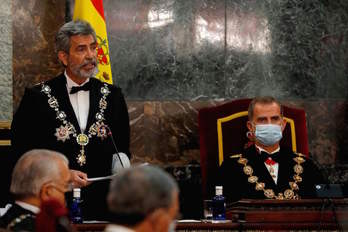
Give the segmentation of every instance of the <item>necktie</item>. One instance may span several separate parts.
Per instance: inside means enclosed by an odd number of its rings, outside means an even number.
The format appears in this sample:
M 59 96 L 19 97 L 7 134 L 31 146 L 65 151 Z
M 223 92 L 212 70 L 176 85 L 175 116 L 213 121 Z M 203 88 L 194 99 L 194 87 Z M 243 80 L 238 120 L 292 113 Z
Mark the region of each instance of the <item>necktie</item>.
M 74 94 L 80 91 L 89 91 L 91 87 L 91 85 L 90 81 L 85 84 L 81 86 L 73 86 L 71 89 L 70 94 Z

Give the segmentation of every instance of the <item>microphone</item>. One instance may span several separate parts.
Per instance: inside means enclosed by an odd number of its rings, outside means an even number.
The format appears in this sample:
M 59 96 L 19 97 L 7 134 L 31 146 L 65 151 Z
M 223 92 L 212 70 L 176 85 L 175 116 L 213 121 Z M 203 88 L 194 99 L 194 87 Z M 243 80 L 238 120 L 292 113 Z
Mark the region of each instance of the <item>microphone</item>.
M 321 171 L 322 177 L 322 183 L 317 183 L 315 186 L 317 197 L 322 198 L 342 198 L 344 197 L 342 184 L 334 184 L 330 182 L 329 177 L 330 175 L 327 169 L 312 157 L 311 153 L 309 153 L 309 157 L 306 158 L 310 160 L 311 160 L 315 166 L 317 166 L 320 171 Z
M 113 146 L 116 152 L 113 156 L 112 162 L 112 166 L 111 170 L 114 175 L 118 170 L 131 167 L 130 166 L 130 161 L 128 157 L 125 153 L 119 151 L 117 147 L 111 130 L 109 126 L 107 125 L 105 125 L 105 127 L 108 131 L 108 135 L 111 139 Z

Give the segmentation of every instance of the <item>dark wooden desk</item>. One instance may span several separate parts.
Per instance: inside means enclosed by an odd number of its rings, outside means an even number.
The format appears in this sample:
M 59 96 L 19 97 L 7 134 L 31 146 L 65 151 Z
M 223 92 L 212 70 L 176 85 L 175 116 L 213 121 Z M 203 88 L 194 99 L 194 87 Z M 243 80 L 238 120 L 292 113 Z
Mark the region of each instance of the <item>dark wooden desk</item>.
M 183 223 L 179 222 L 180 223 L 177 223 L 176 231 L 230 231 L 237 230 L 241 227 L 239 223 L 231 223 L 233 222 L 227 223 L 217 223 L 219 224 L 213 223 L 196 222 L 192 223 L 193 222 L 187 223 L 188 222 Z M 77 232 L 78 231 L 103 231 L 105 227 L 108 224 L 78 224 L 80 225 L 76 225 Z
M 315 231 L 322 230 L 339 230 L 344 231 L 348 230 L 348 199 L 341 199 L 333 200 L 307 199 L 309 200 L 287 201 L 263 200 L 243 200 L 228 206 L 227 214 L 227 218 L 232 220 L 227 223 L 195 222 L 178 222 L 176 231 L 231 231 L 254 230 L 311 230 Z M 107 224 L 81 224 L 76 226 L 77 231 L 103 231 Z
M 197 223 L 178 223 L 176 229 L 177 232 L 186 231 L 223 231 L 237 231 L 250 230 L 248 231 L 256 230 L 260 231 L 261 230 L 291 230 L 322 231 L 320 230 L 331 231 L 329 230 L 336 231 L 338 230 L 343 231 L 348 231 L 348 224 L 344 224 L 326 223 L 315 222 L 307 223 L 309 222 L 289 223 L 282 222 L 270 223 L 257 223 L 237 222 L 221 223 L 217 224 L 213 223 L 195 222 Z M 91 232 L 98 231 L 96 232 L 103 231 L 107 224 L 80 224 L 76 226 L 77 231 L 87 231 Z

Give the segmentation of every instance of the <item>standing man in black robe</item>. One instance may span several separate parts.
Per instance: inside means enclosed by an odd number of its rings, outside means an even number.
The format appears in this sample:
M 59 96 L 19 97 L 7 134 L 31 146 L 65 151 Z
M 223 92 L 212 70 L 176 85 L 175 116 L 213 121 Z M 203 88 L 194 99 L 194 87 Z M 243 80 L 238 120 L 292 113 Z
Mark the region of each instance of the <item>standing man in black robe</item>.
M 296 153 L 289 149 L 279 145 L 286 122 L 283 116 L 282 108 L 281 104 L 272 97 L 258 97 L 253 99 L 249 106 L 248 113 L 249 120 L 247 123 L 249 137 L 253 138 L 255 144 L 246 149 L 242 154 L 233 155 L 224 161 L 220 169 L 220 179 L 221 183 L 224 187 L 224 194 L 228 202 L 232 202 L 237 201 L 243 198 L 254 199 L 288 199 L 311 198 L 315 197 L 315 185 L 323 183 L 321 174 L 316 166 L 302 154 Z
M 26 90 L 19 107 L 13 118 L 11 129 L 12 133 L 12 145 L 16 159 L 27 151 L 34 148 L 44 148 L 58 151 L 66 155 L 69 160 L 73 183 L 75 187 L 82 187 L 83 213 L 86 219 L 105 219 L 107 207 L 105 199 L 108 188 L 108 182 L 88 183 L 87 178 L 110 175 L 113 155 L 119 152 L 126 153 L 130 158 L 129 145 L 129 139 L 130 133 L 128 112 L 124 97 L 120 88 L 100 81 L 93 76 L 97 73 L 97 41 L 94 29 L 86 21 L 72 21 L 63 25 L 58 32 L 56 38 L 56 49 L 59 60 L 65 68 L 65 72 L 48 81 L 35 86 Z

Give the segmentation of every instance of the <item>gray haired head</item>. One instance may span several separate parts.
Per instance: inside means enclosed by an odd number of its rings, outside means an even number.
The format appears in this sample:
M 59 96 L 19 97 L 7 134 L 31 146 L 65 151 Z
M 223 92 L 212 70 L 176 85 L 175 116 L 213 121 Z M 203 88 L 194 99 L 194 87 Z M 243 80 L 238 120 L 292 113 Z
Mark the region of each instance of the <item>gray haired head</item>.
M 78 35 L 92 35 L 95 41 L 97 41 L 95 30 L 92 27 L 88 22 L 81 20 L 75 20 L 64 24 L 59 30 L 56 36 L 56 52 L 63 51 L 67 53 L 69 53 L 70 45 L 70 40 L 71 36 Z
M 42 149 L 35 149 L 25 153 L 17 162 L 12 173 L 12 178 L 11 182 L 10 191 L 18 198 L 30 196 L 38 196 L 42 185 L 50 181 L 56 181 L 60 179 L 60 175 L 59 162 L 62 162 L 68 164 L 68 159 L 62 154 L 54 151 Z
M 129 168 L 115 177 L 111 183 L 108 196 L 108 206 L 113 215 L 113 222 L 122 225 L 133 226 L 141 222 L 149 215 L 157 209 L 166 208 L 164 209 L 170 208 L 174 200 L 174 193 L 179 191 L 177 184 L 171 176 L 159 168 L 152 166 L 140 166 L 142 167 Z

